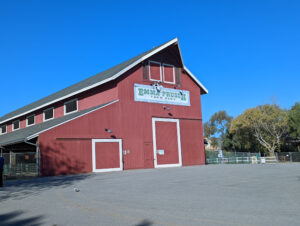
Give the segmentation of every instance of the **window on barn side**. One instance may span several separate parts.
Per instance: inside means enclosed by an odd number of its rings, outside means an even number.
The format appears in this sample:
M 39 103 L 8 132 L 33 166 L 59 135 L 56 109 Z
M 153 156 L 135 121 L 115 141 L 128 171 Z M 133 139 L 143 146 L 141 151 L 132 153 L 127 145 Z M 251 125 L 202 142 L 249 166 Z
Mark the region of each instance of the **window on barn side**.
M 34 114 L 29 116 L 26 118 L 26 126 L 30 126 L 35 124 L 35 115 Z
M 65 103 L 64 106 L 64 113 L 65 115 L 73 112 L 77 112 L 78 110 L 78 100 L 76 99 L 72 99 L 74 100 L 71 100 Z
M 0 128 L 0 134 L 4 134 L 7 133 L 7 125 L 2 125 Z
M 161 63 L 153 61 L 149 61 L 148 65 L 149 71 L 149 80 L 152 81 L 162 81 L 161 64 Z
M 46 121 L 54 118 L 54 108 L 52 107 L 53 108 L 49 108 L 43 111 L 43 121 Z
M 175 84 L 175 67 L 173 65 L 167 64 L 163 64 L 163 79 L 165 83 Z
M 15 120 L 17 121 L 13 121 L 12 126 L 12 130 L 15 131 L 13 130 L 18 130 L 20 127 L 20 120 Z

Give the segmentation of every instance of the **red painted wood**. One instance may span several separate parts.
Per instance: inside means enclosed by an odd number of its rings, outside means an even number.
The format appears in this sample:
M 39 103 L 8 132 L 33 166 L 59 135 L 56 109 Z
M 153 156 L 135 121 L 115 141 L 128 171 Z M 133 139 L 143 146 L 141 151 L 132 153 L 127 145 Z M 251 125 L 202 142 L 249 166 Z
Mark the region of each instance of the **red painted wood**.
M 183 166 L 205 164 L 205 156 L 203 138 L 202 121 L 198 120 L 186 120 L 182 119 L 184 120 L 180 120 L 181 141 L 182 155 L 182 164 Z
M 119 143 L 117 142 L 99 142 L 95 143 L 95 151 L 96 165 L 96 169 L 103 169 L 116 168 L 120 168 L 120 162 L 119 147 Z
M 126 150 L 126 155 L 123 155 L 124 169 L 154 168 L 154 163 L 152 125 L 152 118 L 175 118 L 180 119 L 181 148 L 183 165 L 187 165 L 204 164 L 204 152 L 202 124 L 201 102 L 200 89 L 194 81 L 185 73 L 181 70 L 181 86 L 176 89 L 189 90 L 191 106 L 181 106 L 160 104 L 139 102 L 135 102 L 133 88 L 135 83 L 149 85 L 154 82 L 143 80 L 142 66 L 140 64 L 126 73 L 114 82 L 96 88 L 92 91 L 78 96 L 79 100 L 79 110 L 109 100 L 119 99 L 119 102 L 116 103 L 40 134 L 39 141 L 42 158 L 41 166 L 43 175 L 51 175 L 65 173 L 92 172 L 92 154 L 91 139 L 110 139 L 114 137 L 122 140 L 123 150 Z M 150 59 L 164 63 L 170 64 L 180 67 L 178 55 L 174 55 L 174 51 L 171 49 L 154 56 Z M 171 88 L 176 86 L 165 83 L 161 83 L 164 87 Z M 105 128 L 111 129 L 112 133 L 105 132 Z M 162 106 L 167 106 L 171 110 L 165 110 Z M 62 138 L 72 138 L 72 141 Z
M 164 78 L 164 82 L 168 82 L 175 83 L 175 71 L 173 66 L 167 65 L 163 65 L 163 72 Z
M 150 75 L 149 75 L 152 80 L 159 80 L 160 82 L 161 78 L 161 65 L 156 63 L 151 62 L 150 61 L 148 66 L 150 69 Z
M 158 165 L 163 164 L 177 164 L 179 163 L 178 150 L 177 127 L 177 126 L 176 122 L 162 122 L 158 121 L 155 123 L 156 133 L 156 143 L 157 151 L 160 149 L 164 150 L 164 155 L 159 155 L 158 153 L 156 154 L 157 158 L 157 163 Z

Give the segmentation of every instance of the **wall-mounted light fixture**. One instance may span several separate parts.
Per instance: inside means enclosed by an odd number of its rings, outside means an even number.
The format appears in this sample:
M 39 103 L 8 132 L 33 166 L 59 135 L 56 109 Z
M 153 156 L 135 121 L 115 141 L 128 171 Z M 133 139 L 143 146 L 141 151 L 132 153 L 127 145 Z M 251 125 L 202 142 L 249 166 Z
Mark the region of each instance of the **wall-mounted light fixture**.
M 168 111 L 172 109 L 169 107 L 163 106 L 163 109 Z
M 112 133 L 112 130 L 110 129 L 105 128 L 105 131 L 109 133 Z

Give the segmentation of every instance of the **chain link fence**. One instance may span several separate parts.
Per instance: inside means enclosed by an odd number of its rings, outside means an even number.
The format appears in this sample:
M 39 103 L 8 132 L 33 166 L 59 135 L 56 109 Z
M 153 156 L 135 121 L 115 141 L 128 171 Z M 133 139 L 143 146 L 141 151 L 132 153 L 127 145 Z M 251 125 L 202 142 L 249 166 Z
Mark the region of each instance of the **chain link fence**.
M 36 152 L 12 152 L 8 153 L 1 153 L 4 158 L 4 166 L 3 171 L 4 179 L 11 179 L 29 177 L 34 177 L 38 175 L 37 162 L 37 157 Z

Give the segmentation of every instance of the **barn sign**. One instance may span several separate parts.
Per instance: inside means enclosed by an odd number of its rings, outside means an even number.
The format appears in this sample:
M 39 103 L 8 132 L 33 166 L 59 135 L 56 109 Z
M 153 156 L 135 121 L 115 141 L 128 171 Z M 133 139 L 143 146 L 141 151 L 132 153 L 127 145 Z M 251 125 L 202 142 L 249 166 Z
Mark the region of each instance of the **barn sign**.
M 155 86 L 155 85 L 151 86 L 138 84 L 134 84 L 134 99 L 135 101 L 144 102 L 155 103 L 168 104 L 175 105 L 190 106 L 190 95 L 189 91 L 185 90 L 181 90 L 175 89 L 165 88 L 159 85 Z

